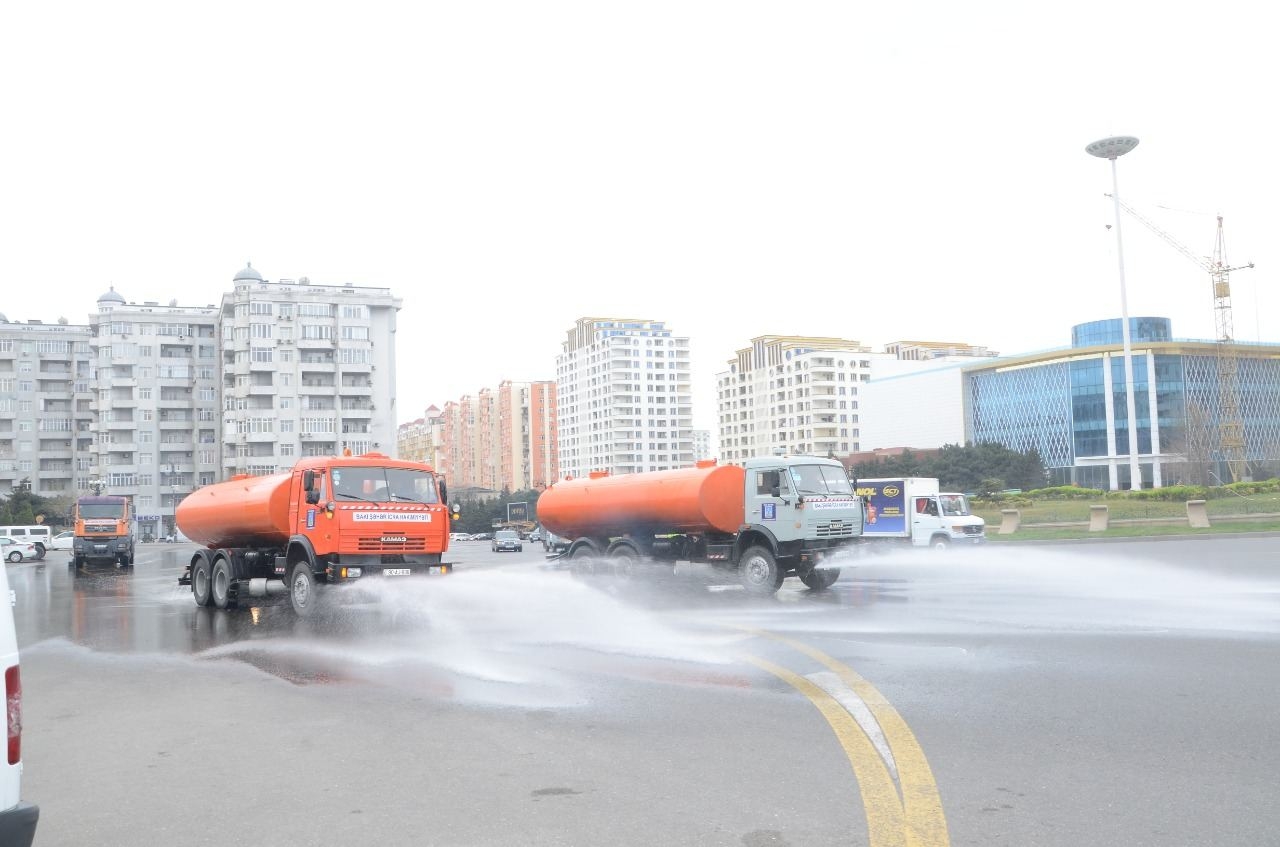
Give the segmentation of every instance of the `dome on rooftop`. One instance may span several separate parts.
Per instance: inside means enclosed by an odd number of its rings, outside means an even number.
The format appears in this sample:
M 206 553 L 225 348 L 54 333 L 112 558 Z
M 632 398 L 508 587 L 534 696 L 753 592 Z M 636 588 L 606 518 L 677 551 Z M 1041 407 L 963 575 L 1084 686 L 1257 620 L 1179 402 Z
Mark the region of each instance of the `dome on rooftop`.
M 263 282 L 264 279 L 259 272 L 252 268 L 251 264 L 247 263 L 245 268 L 238 272 L 234 277 L 233 282 L 250 281 Z
M 100 304 L 104 303 L 110 303 L 125 304 L 126 302 L 124 297 L 114 290 L 114 286 L 111 286 L 108 292 L 99 297 L 97 302 Z

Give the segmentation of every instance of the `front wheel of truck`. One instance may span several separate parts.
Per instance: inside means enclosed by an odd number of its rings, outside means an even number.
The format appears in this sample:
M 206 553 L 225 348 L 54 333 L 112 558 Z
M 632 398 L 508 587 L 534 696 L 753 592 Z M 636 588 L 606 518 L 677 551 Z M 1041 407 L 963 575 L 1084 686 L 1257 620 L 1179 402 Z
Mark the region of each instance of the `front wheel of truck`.
M 778 565 L 774 556 L 768 549 L 760 546 L 752 546 L 745 551 L 740 561 L 740 577 L 744 586 L 749 593 L 760 595 L 771 595 L 780 588 L 785 578 L 785 574 Z
M 291 607 L 297 616 L 301 618 L 309 616 L 314 610 L 317 602 L 315 577 L 308 563 L 304 561 L 294 564 L 289 579 L 289 598 Z

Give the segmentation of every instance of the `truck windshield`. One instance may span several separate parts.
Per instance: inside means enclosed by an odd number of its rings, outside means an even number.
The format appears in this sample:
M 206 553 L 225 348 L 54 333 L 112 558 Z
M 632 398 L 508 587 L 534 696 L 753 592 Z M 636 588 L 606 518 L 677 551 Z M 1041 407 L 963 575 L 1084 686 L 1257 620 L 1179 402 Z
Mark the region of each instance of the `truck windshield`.
M 939 496 L 942 510 L 944 516 L 967 516 L 971 514 L 967 503 L 967 499 L 964 495 L 952 494 L 944 494 Z
M 816 465 L 796 465 L 789 468 L 798 494 L 841 495 L 849 495 L 853 493 L 852 488 L 846 473 L 842 467 L 814 464 Z
M 124 517 L 124 504 L 82 504 L 77 507 L 80 519 L 118 519 Z
M 349 500 L 369 502 L 403 502 L 436 503 L 438 499 L 434 476 L 427 472 L 398 468 L 366 467 L 338 467 L 331 470 L 333 494 L 334 500 Z

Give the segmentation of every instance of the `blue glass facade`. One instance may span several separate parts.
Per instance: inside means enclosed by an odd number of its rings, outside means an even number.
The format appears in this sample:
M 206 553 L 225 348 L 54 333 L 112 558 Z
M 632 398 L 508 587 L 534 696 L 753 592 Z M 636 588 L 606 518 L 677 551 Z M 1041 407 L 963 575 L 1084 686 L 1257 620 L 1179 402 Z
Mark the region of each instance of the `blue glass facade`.
M 1135 412 L 1133 428 L 1128 419 L 1120 320 L 1097 321 L 1072 328 L 1073 349 L 1026 359 L 1002 360 L 965 369 L 966 440 L 994 441 L 1018 450 L 1037 449 L 1054 484 L 1078 484 L 1096 488 L 1129 487 L 1129 438 L 1134 434 L 1145 485 L 1230 479 L 1218 436 L 1225 403 L 1218 378 L 1222 365 L 1211 342 L 1172 342 L 1167 318 L 1131 318 Z M 1234 345 L 1240 418 L 1244 426 L 1247 458 L 1254 476 L 1280 474 L 1280 345 Z M 1082 348 L 1111 347 L 1083 354 Z
M 1123 344 L 1122 320 L 1117 318 L 1095 321 L 1077 325 L 1072 328 L 1072 348 Z M 1167 341 L 1172 340 L 1170 319 L 1154 317 L 1132 317 L 1129 319 L 1131 343 Z

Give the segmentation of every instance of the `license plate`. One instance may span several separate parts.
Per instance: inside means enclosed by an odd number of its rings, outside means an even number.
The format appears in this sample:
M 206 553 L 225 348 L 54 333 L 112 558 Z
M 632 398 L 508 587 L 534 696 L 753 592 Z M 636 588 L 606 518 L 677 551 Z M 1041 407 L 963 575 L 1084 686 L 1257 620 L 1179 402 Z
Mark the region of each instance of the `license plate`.
M 383 576 L 406 576 L 411 574 L 411 569 L 407 568 L 383 568 Z

